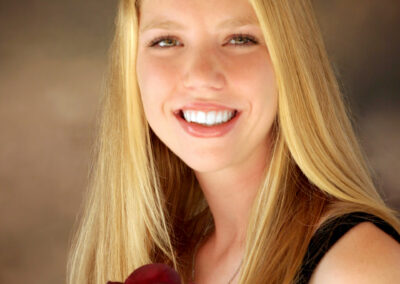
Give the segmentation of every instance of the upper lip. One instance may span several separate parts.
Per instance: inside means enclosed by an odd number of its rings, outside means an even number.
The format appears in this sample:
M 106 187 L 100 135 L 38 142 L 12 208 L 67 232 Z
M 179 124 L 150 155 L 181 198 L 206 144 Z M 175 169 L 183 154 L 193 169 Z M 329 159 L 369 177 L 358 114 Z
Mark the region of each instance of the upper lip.
M 233 107 L 218 103 L 210 102 L 192 102 L 186 104 L 179 108 L 174 111 L 174 113 L 178 113 L 183 110 L 189 110 L 208 111 L 222 111 L 224 110 L 237 111 L 239 110 Z

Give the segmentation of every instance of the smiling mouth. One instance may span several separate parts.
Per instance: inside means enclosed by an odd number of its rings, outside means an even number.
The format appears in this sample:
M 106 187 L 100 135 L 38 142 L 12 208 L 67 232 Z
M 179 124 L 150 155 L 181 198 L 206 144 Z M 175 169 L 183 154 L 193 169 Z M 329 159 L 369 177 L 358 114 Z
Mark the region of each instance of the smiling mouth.
M 238 113 L 238 110 L 216 110 L 210 111 L 188 110 L 179 110 L 179 116 L 187 122 L 210 127 L 223 124 L 228 122 L 234 118 L 235 118 Z

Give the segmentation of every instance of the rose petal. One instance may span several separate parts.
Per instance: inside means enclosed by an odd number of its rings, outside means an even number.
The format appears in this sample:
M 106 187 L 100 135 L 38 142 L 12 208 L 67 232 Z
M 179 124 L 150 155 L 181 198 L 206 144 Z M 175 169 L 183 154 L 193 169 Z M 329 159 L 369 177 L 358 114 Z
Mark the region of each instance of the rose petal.
M 174 269 L 165 264 L 159 263 L 151 264 L 142 266 L 137 269 L 126 279 L 125 284 L 181 284 L 180 276 Z

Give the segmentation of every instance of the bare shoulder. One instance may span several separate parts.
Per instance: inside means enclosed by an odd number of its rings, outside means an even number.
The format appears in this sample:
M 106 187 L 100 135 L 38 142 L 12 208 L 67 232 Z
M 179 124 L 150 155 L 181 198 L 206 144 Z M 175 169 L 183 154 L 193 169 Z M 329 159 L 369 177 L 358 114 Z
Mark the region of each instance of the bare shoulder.
M 370 222 L 362 222 L 354 227 L 335 243 L 322 259 L 314 271 L 310 282 L 311 284 L 322 283 L 326 284 L 335 283 L 366 283 L 364 284 L 375 283 L 383 284 L 390 283 L 400 283 L 400 244 L 389 235 Z

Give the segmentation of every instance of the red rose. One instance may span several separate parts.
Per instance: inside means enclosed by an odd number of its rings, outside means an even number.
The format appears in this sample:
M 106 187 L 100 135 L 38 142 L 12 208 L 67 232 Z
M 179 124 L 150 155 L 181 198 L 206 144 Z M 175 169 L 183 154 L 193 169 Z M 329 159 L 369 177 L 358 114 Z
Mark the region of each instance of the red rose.
M 153 264 L 149 264 L 142 266 L 135 270 L 133 272 L 125 281 L 124 283 L 120 282 L 116 282 L 108 281 L 107 284 L 181 284 L 180 276 L 174 269 L 165 264 L 159 263 L 155 263 Z

